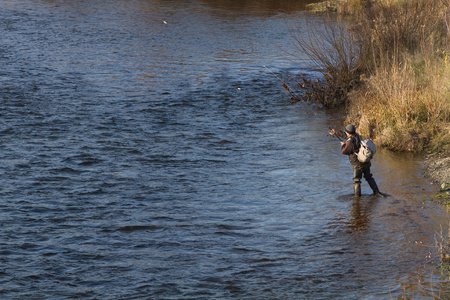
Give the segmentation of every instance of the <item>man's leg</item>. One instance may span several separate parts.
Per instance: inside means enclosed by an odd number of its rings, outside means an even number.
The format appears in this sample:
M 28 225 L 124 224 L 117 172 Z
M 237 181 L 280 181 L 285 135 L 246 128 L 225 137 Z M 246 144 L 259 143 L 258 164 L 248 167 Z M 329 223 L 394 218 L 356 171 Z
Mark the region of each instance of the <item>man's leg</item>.
M 358 197 L 362 196 L 361 195 L 361 179 L 363 174 L 361 168 L 356 166 L 354 166 L 353 169 L 353 181 L 354 195 Z
M 370 171 L 370 167 L 364 169 L 364 176 L 365 180 L 366 180 L 373 191 L 374 196 L 375 195 L 380 194 L 380 192 L 377 185 L 375 180 L 373 177 L 373 176 Z

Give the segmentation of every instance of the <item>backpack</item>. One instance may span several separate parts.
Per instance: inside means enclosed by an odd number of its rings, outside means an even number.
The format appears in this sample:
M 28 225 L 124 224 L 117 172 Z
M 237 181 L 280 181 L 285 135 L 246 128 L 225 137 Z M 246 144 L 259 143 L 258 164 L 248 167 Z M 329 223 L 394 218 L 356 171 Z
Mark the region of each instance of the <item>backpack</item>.
M 361 163 L 365 163 L 370 161 L 373 157 L 376 152 L 376 148 L 373 142 L 369 139 L 362 140 L 359 136 L 360 140 L 360 146 L 359 150 L 356 154 L 358 159 Z

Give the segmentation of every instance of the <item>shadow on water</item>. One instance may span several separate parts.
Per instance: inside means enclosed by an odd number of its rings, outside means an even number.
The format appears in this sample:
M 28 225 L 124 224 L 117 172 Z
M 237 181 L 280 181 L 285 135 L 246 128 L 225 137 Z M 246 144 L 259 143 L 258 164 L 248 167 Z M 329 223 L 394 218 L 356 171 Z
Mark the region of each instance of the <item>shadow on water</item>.
M 348 221 L 348 231 L 354 233 L 363 231 L 368 229 L 373 207 L 378 199 L 378 197 L 374 196 L 366 196 L 356 197 L 352 195 L 347 196 L 342 196 L 338 197 L 338 201 L 351 201 L 351 205 L 350 218 Z
M 200 0 L 200 2 L 205 4 L 211 7 L 235 11 L 239 13 L 245 12 L 251 14 L 275 14 L 281 12 L 287 13 L 292 12 L 301 11 L 306 9 L 306 5 L 310 3 L 319 2 L 319 0 L 316 1 L 300 0 L 272 1 L 272 0 L 253 1 L 231 0 Z

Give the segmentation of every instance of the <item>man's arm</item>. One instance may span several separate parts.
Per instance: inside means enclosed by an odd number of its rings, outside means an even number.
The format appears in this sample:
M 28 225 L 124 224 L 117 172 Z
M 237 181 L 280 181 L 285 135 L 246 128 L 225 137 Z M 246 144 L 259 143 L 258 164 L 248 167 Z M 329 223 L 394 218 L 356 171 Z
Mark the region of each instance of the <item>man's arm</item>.
M 346 138 L 346 133 L 343 131 L 339 131 L 334 129 L 330 129 L 330 130 L 329 134 L 331 135 L 335 135 L 342 138 Z
M 353 143 L 351 138 L 348 138 L 346 142 L 345 143 L 341 142 L 341 153 L 345 155 L 349 155 L 353 153 L 354 151 Z

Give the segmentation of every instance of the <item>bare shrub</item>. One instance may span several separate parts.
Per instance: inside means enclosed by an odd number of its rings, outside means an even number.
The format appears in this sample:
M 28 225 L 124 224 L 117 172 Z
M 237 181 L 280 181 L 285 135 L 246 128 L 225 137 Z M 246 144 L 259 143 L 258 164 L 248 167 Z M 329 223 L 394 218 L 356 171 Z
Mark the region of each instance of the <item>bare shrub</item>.
M 296 39 L 300 48 L 323 74 L 323 81 L 305 80 L 300 84 L 305 88 L 305 99 L 330 107 L 345 104 L 348 110 L 347 121 L 359 125 L 358 129 L 363 135 L 373 137 L 379 145 L 393 150 L 412 151 L 418 152 L 428 149 L 438 150 L 450 145 L 450 133 L 448 124 L 450 120 L 450 67 L 448 50 L 450 26 L 450 0 L 343 0 L 340 5 L 348 4 L 347 10 L 338 7 L 338 11 L 353 12 L 356 23 L 350 27 L 338 24 L 326 24 L 321 28 L 308 28 L 307 38 Z
M 360 72 L 358 64 L 358 54 L 359 48 L 354 34 L 350 32 L 344 24 L 332 22 L 325 22 L 319 26 L 310 26 L 309 23 L 305 33 L 299 29 L 292 32 L 300 51 L 306 54 L 310 60 L 310 67 L 322 74 L 323 80 L 302 79 L 301 85 L 305 90 L 305 100 L 321 104 L 327 107 L 333 107 L 345 103 L 347 99 L 348 92 L 353 88 L 359 85 Z
M 402 63 L 406 56 L 421 53 L 429 57 L 435 54 L 436 50 L 443 45 L 447 32 L 445 20 L 444 0 L 375 1 L 365 0 L 345 0 L 339 2 L 338 8 L 342 13 L 347 14 L 351 12 L 356 15 L 357 23 L 350 27 L 346 24 L 333 22 L 325 22 L 320 26 L 309 26 L 297 29 L 292 33 L 300 51 L 306 54 L 312 63 L 312 67 L 323 74 L 323 79 L 319 82 L 315 80 L 303 80 L 299 83 L 305 90 L 305 100 L 320 103 L 327 107 L 331 107 L 347 103 L 347 93 L 360 85 L 360 77 L 362 73 L 368 76 Z

